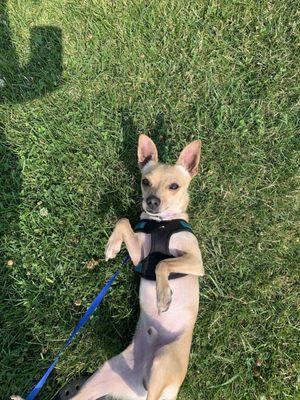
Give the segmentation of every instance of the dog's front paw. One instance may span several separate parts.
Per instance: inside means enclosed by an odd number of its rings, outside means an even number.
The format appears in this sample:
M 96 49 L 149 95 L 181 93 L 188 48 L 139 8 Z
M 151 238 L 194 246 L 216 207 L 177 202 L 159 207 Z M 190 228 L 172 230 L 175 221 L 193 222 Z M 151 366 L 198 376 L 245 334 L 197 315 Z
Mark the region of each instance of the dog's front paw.
M 105 253 L 105 260 L 107 261 L 116 257 L 116 255 L 120 252 L 122 243 L 122 240 L 114 238 L 114 235 L 112 235 L 109 240 L 106 246 Z
M 13 395 L 9 398 L 12 400 L 25 400 L 19 396 L 15 395 Z
M 169 309 L 172 299 L 172 291 L 169 285 L 168 284 L 163 286 L 161 285 L 157 285 L 157 306 L 159 314 L 163 312 L 165 312 Z

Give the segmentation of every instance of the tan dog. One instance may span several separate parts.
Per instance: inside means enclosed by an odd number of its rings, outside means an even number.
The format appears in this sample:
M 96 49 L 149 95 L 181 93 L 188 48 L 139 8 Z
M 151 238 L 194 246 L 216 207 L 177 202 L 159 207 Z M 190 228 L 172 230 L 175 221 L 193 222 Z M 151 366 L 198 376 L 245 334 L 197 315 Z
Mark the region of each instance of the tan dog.
M 120 354 L 105 363 L 85 384 L 73 400 L 94 400 L 111 398 L 133 400 L 175 400 L 181 385 L 186 375 L 194 325 L 197 317 L 199 297 L 198 277 L 204 274 L 201 254 L 196 237 L 190 232 L 180 232 L 172 234 L 169 244 L 169 249 L 174 258 L 168 258 L 159 262 L 156 268 L 156 282 L 142 278 L 140 284 L 140 316 L 133 340 L 129 347 Z M 142 175 L 143 208 L 142 219 L 167 220 L 181 219 L 187 221 L 188 217 L 186 211 L 189 199 L 187 190 L 192 177 L 197 173 L 200 156 L 201 142 L 198 140 L 191 143 L 182 151 L 176 164 L 171 166 L 158 163 L 158 156 L 156 147 L 152 140 L 145 135 L 140 135 L 138 147 L 138 159 Z M 106 249 L 106 260 L 113 258 L 118 254 L 124 241 L 134 266 L 147 256 L 150 250 L 150 235 L 146 233 L 134 232 L 128 219 L 120 219 L 117 224 L 108 242 Z M 186 275 L 176 279 L 168 279 L 171 273 L 182 273 Z M 21 399 L 14 395 L 15 400 Z

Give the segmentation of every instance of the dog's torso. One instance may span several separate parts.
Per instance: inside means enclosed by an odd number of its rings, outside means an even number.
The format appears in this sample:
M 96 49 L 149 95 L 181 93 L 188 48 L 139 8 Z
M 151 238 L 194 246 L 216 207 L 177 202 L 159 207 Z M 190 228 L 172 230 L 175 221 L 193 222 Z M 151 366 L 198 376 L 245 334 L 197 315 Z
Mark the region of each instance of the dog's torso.
M 156 301 L 156 282 L 141 278 L 139 295 L 140 301 L 141 312 L 146 314 L 152 321 L 156 321 L 158 326 L 166 333 L 167 330 L 171 335 L 181 331 L 192 330 L 195 322 L 198 311 L 199 299 L 199 278 L 193 275 L 187 275 L 176 279 L 169 280 L 170 287 L 172 291 L 172 302 L 167 313 L 158 313 Z M 172 235 L 170 241 L 170 252 L 174 257 L 178 257 L 182 255 L 182 245 L 184 241 L 196 240 L 194 236 L 191 232 L 180 232 Z M 142 246 L 142 258 L 147 257 L 151 248 L 150 235 L 143 233 L 137 233 L 140 242 Z

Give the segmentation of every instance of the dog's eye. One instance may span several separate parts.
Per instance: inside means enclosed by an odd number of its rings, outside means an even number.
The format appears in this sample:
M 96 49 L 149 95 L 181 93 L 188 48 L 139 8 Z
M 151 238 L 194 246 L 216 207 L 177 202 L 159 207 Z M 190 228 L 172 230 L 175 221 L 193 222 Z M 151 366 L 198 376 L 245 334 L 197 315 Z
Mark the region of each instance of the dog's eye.
M 169 189 L 172 190 L 176 190 L 180 187 L 179 186 L 177 183 L 173 183 L 169 185 Z
M 150 182 L 147 178 L 143 178 L 145 179 L 142 179 L 142 182 L 143 186 L 151 186 Z

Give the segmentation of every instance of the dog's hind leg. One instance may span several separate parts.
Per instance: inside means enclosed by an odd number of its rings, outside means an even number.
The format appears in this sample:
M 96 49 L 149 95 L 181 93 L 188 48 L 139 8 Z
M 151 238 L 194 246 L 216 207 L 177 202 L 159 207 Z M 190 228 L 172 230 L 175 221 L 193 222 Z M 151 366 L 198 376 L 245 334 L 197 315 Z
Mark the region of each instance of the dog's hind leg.
M 100 398 L 109 399 L 114 398 L 119 399 L 142 400 L 146 400 L 146 391 L 143 385 L 143 361 L 141 356 L 137 354 L 134 349 L 135 343 L 133 342 L 127 349 L 120 354 L 105 362 L 103 366 L 91 376 L 83 386 L 79 392 L 72 400 L 96 400 Z
M 187 369 L 191 340 L 191 335 L 185 335 L 170 343 L 158 349 L 158 350 L 154 356 L 148 384 L 148 393 L 146 399 L 149 400 L 176 400 L 180 387 L 185 377 Z
M 135 400 L 146 400 L 147 394 L 146 381 L 145 377 L 149 376 L 154 354 L 157 348 L 157 332 L 155 327 L 151 326 L 143 314 L 138 323 L 136 332 L 133 338 L 133 342 L 120 354 L 105 362 L 103 366 L 91 376 L 72 400 L 97 400 L 102 396 L 106 396 L 118 399 Z

